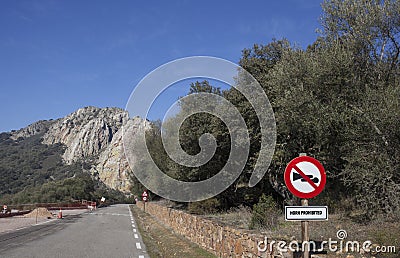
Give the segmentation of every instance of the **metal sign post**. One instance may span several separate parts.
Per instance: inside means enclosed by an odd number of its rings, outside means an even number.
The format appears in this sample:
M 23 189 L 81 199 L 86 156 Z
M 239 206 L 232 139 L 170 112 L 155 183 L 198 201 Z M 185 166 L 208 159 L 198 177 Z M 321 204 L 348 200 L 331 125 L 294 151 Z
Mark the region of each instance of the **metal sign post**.
M 302 245 L 304 249 L 303 256 L 303 258 L 308 258 L 309 256 L 309 222 L 307 221 L 301 221 L 301 229 Z M 301 206 L 308 206 L 308 200 L 306 199 L 302 199 L 301 202 Z M 302 244 L 304 243 L 308 243 L 306 245 Z
M 301 231 L 302 245 L 305 249 L 303 253 L 303 258 L 308 258 L 309 256 L 309 225 L 308 221 L 301 221 Z M 308 199 L 302 199 L 301 202 L 301 206 L 308 206 Z M 306 153 L 301 153 L 300 152 L 299 157 L 303 157 L 306 156 Z M 307 246 L 302 244 L 306 241 L 307 241 Z

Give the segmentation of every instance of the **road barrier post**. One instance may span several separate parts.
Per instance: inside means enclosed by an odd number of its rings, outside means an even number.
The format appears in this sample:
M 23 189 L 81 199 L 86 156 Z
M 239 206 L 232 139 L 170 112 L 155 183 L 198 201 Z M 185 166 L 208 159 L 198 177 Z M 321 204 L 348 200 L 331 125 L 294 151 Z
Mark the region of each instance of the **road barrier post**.
M 36 225 L 38 222 L 38 208 L 36 204 Z
M 57 218 L 60 219 L 62 219 L 62 212 L 61 208 L 60 208 Z

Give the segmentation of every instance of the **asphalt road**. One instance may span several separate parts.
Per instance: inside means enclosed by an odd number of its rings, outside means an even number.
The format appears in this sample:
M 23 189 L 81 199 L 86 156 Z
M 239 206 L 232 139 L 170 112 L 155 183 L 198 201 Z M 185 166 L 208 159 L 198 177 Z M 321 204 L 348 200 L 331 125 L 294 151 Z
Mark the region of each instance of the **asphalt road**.
M 86 213 L 78 215 L 73 215 L 57 220 L 12 232 L 0 234 L 0 257 L 38 257 L 42 258 L 67 257 L 108 257 L 112 258 L 127 257 L 143 258 L 148 257 L 140 235 L 136 227 L 136 224 L 129 210 L 128 205 L 117 205 L 96 210 L 92 213 Z

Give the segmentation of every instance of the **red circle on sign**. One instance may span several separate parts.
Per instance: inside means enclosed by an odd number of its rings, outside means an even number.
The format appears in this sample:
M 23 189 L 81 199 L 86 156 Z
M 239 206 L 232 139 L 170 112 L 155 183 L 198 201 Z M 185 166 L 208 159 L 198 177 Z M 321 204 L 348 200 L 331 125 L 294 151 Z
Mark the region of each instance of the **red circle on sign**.
M 147 197 L 145 196 L 143 196 L 142 199 L 143 201 L 147 201 Z
M 321 193 L 326 183 L 326 176 L 324 168 L 320 162 L 314 158 L 307 156 L 302 156 L 292 159 L 288 164 L 285 170 L 284 175 L 284 180 L 286 185 L 290 191 L 292 193 L 296 196 L 300 198 L 312 198 L 316 196 Z M 304 161 L 309 162 L 316 166 L 320 174 L 321 178 L 320 182 L 317 187 L 314 182 L 310 181 L 312 180 L 305 175 L 306 172 L 301 171 L 296 165 L 299 163 Z M 294 187 L 290 177 L 293 168 L 301 175 L 304 180 L 310 184 L 314 189 L 313 191 L 306 193 L 307 192 L 302 192 L 298 190 Z

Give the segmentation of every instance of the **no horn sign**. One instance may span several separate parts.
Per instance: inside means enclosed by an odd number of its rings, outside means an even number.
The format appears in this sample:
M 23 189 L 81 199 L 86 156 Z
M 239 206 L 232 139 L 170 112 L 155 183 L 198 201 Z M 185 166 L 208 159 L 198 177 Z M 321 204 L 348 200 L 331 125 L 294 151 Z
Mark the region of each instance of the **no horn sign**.
M 297 197 L 306 199 L 314 197 L 321 193 L 325 185 L 326 181 L 326 176 L 324 168 L 321 163 L 317 160 L 311 157 L 307 156 L 302 156 L 292 159 L 288 164 L 285 170 L 284 175 L 284 180 L 286 185 L 291 192 Z

